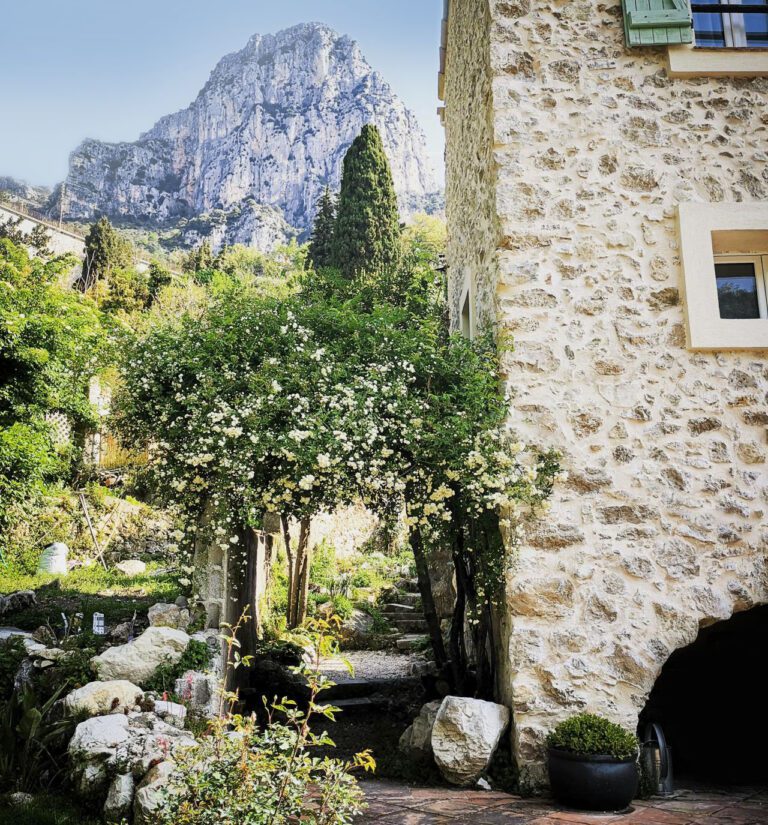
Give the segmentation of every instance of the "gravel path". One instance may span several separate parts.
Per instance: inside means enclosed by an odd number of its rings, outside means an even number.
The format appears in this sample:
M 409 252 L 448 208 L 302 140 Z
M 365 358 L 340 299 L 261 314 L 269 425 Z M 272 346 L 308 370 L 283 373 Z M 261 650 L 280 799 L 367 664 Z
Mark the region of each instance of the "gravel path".
M 321 669 L 324 674 L 338 683 L 346 681 L 352 678 L 361 679 L 397 679 L 411 676 L 411 666 L 415 663 L 423 663 L 426 659 L 420 654 L 395 652 L 388 650 L 373 651 L 367 650 L 347 651 L 344 656 L 352 665 L 354 669 L 354 678 L 348 671 L 340 659 L 326 659 L 321 665 Z

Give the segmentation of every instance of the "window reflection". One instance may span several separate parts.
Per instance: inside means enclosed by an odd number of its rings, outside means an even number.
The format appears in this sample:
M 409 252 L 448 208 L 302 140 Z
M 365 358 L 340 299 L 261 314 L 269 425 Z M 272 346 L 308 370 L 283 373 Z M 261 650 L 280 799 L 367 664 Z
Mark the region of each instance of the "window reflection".
M 746 319 L 759 318 L 758 287 L 754 264 L 750 263 L 715 264 L 720 315 L 724 319 Z

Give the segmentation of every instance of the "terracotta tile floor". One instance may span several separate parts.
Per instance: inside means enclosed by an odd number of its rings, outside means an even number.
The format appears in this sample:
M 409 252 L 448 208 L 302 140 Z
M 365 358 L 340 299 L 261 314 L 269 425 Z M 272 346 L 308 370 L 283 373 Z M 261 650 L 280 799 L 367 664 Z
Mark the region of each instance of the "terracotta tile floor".
M 680 790 L 671 798 L 656 798 L 633 803 L 632 810 L 624 815 L 586 813 L 567 810 L 548 799 L 526 799 L 501 792 L 444 788 L 413 788 L 393 782 L 383 780 L 363 782 L 369 807 L 355 825 L 378 823 L 382 825 L 613 825 L 742 825 L 768 825 L 768 790 L 747 789 L 731 790 Z

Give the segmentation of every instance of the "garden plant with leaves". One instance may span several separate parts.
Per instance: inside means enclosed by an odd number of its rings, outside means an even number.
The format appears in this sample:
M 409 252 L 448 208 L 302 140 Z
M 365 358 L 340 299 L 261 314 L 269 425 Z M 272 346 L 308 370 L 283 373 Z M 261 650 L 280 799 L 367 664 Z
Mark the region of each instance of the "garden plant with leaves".
M 338 709 L 318 702 L 318 697 L 333 684 L 318 670 L 321 658 L 339 654 L 332 621 L 309 621 L 303 629 L 305 641 L 315 652 L 315 660 L 291 669 L 308 682 L 310 697 L 305 710 L 287 698 L 266 702 L 266 723 L 259 725 L 254 714 L 247 718 L 237 713 L 238 695 L 221 690 L 221 715 L 212 721 L 208 733 L 199 739 L 197 746 L 180 754 L 158 814 L 158 825 L 212 825 L 223 822 L 236 822 L 242 825 L 283 825 L 300 821 L 309 825 L 347 825 L 363 810 L 363 795 L 353 775 L 356 770 L 374 770 L 375 764 L 369 752 L 359 753 L 349 761 L 313 756 L 313 749 L 334 744 L 326 733 L 316 733 L 313 729 L 321 719 L 334 720 Z M 249 665 L 249 658 L 241 656 L 238 634 L 251 617 L 245 612 L 234 627 L 227 626 L 223 637 L 227 650 L 227 674 Z

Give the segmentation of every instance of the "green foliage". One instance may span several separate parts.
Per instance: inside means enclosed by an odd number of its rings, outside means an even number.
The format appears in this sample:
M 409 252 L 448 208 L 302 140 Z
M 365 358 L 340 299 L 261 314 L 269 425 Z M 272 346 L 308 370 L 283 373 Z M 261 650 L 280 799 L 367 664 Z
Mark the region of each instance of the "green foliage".
M 213 269 L 214 265 L 214 258 L 209 241 L 205 240 L 198 246 L 189 252 L 183 260 L 182 265 L 182 271 L 186 273 L 193 274 L 202 273 Z
M 101 281 L 96 285 L 94 295 L 103 311 L 115 315 L 119 314 L 130 315 L 144 310 L 151 303 L 149 278 L 147 274 L 139 272 L 134 269 L 118 268 L 112 270 L 109 280 Z
M 330 267 L 334 265 L 334 229 L 336 221 L 336 206 L 335 201 L 328 187 L 326 187 L 319 203 L 318 210 L 314 223 L 309 249 L 308 260 L 315 269 Z
M 342 594 L 337 594 L 332 597 L 333 609 L 333 613 L 343 619 L 349 618 L 353 614 L 354 607 L 350 599 L 346 596 Z
M 0 791 L 38 791 L 42 788 L 50 788 L 64 771 L 66 746 L 73 732 L 74 724 L 71 720 L 55 720 L 51 709 L 62 692 L 62 687 L 44 702 L 30 689 L 25 689 L 14 694 L 12 698 L 0 706 Z
M 89 290 L 99 281 L 104 280 L 109 281 L 116 270 L 124 270 L 129 268 L 133 265 L 134 251 L 132 245 L 119 231 L 114 228 L 108 218 L 102 217 L 92 225 L 85 239 L 85 254 L 81 276 L 77 284 L 78 288 L 83 292 Z
M 32 248 L 39 255 L 47 258 L 50 254 L 49 246 L 50 240 L 50 235 L 43 225 L 35 223 L 30 231 L 25 232 L 22 227 L 24 219 L 20 217 L 0 221 L 0 239 L 5 238 L 18 246 Z
M 434 268 L 440 264 L 444 255 L 447 241 L 447 229 L 445 221 L 435 216 L 424 214 L 415 214 L 403 229 L 402 234 L 403 253 L 405 257 Z
M 397 202 L 390 169 L 378 129 L 367 123 L 353 142 L 344 159 L 342 179 L 334 228 L 332 264 L 348 279 L 359 278 L 368 274 L 380 274 L 397 265 L 400 251 L 400 229 Z
M 189 670 L 204 671 L 210 667 L 211 661 L 211 652 L 206 643 L 192 639 L 188 644 L 181 657 L 177 663 L 166 662 L 160 665 L 149 680 L 142 686 L 146 689 L 159 693 L 174 691 L 176 680 Z
M 275 639 L 271 640 L 263 639 L 258 642 L 255 648 L 254 655 L 256 659 L 262 658 L 269 659 L 290 666 L 297 666 L 301 663 L 304 651 L 301 646 L 289 639 Z
M 376 634 L 381 634 L 386 633 L 391 629 L 389 623 L 379 608 L 374 605 L 366 605 L 363 609 L 372 618 L 373 622 L 371 626 L 371 631 Z
M 324 539 L 315 547 L 311 561 L 310 578 L 310 583 L 326 589 L 331 588 L 337 576 L 338 572 L 336 560 L 336 550 L 333 544 Z
M 15 636 L 0 642 L 0 703 L 11 698 L 14 686 L 14 680 L 22 661 L 26 656 L 26 649 L 20 637 Z
M 41 257 L 30 258 L 26 250 L 7 239 L 0 240 L 0 553 L 6 563 L 11 562 L 9 532 L 44 493 L 46 484 L 67 476 L 78 454 L 73 443 L 56 446 L 47 417 L 51 413 L 63 414 L 76 434 L 95 424 L 96 418 L 88 399 L 89 381 L 108 359 L 109 350 L 104 322 L 93 301 L 59 285 L 60 277 L 73 262 L 68 257 L 46 260 Z
M 318 696 L 333 684 L 319 673 L 319 657 L 339 655 L 330 622 L 314 622 L 305 628 L 306 642 L 317 651 L 317 661 L 292 668 L 294 673 L 306 680 L 311 692 L 307 710 L 302 712 L 291 699 L 263 701 L 269 718 L 263 727 L 258 726 L 254 716 L 245 719 L 231 711 L 237 696 L 230 695 L 230 712 L 224 718 L 213 721 L 207 734 L 199 740 L 197 746 L 176 755 L 177 765 L 156 815 L 158 825 L 213 825 L 224 822 L 235 822 L 241 825 L 285 825 L 299 821 L 308 825 L 349 825 L 364 808 L 363 794 L 351 773 L 356 769 L 373 770 L 376 766 L 369 752 L 360 753 L 347 762 L 327 756 L 321 758 L 313 755 L 312 749 L 334 745 L 327 735 L 313 733 L 313 718 L 334 720 L 338 708 L 317 703 Z M 241 623 L 227 633 L 227 670 L 234 670 L 248 663 L 239 658 L 236 635 Z M 240 735 L 231 736 L 232 728 Z
M 581 755 L 605 755 L 620 759 L 637 758 L 639 748 L 637 738 L 633 733 L 602 717 L 587 713 L 582 713 L 560 723 L 547 737 L 547 745 L 552 748 L 568 751 Z
M 49 622 L 58 633 L 62 625 L 61 612 L 70 616 L 79 612 L 89 621 L 93 612 L 102 612 L 109 626 L 132 619 L 134 612 L 144 612 L 155 602 L 173 602 L 180 593 L 175 575 L 160 572 L 156 563 L 149 565 L 146 573 L 133 577 L 127 577 L 113 570 L 106 571 L 99 565 L 74 569 L 65 577 L 50 575 L 30 575 L 0 568 L 0 593 L 8 593 L 24 589 L 34 589 L 37 594 L 37 605 L 13 614 L 12 623 L 22 629 L 32 631 Z
M 8 808 L 3 807 L 0 799 L 0 825 L 101 825 L 102 821 L 100 817 L 95 818 L 82 809 L 69 797 L 60 795 L 36 794 L 33 800 L 29 805 L 21 806 L 16 805 Z
M 149 303 L 152 303 L 157 297 L 162 289 L 170 285 L 173 281 L 173 277 L 169 271 L 158 262 L 152 261 L 149 266 L 147 277 L 147 281 L 149 296 Z

